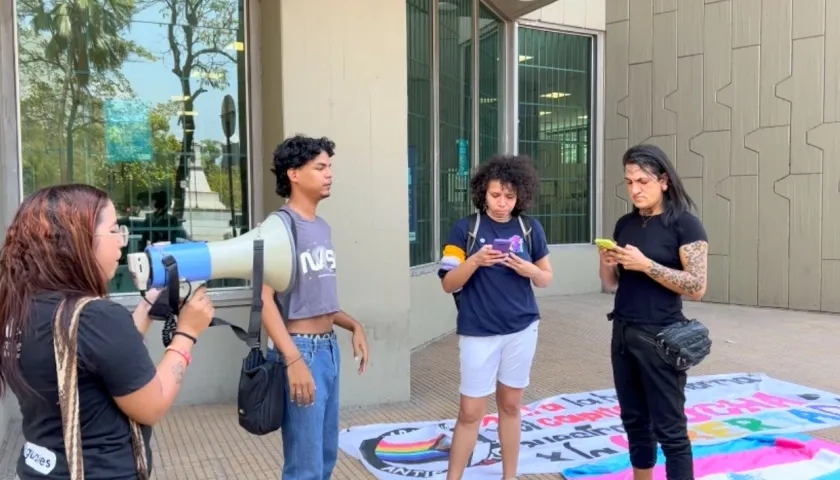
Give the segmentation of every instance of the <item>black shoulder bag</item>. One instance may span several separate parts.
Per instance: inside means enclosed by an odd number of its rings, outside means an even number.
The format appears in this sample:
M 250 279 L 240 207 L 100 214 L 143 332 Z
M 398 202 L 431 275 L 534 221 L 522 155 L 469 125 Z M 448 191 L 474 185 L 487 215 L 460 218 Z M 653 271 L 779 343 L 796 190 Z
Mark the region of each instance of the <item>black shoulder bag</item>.
M 254 249 L 254 260 L 252 286 L 253 290 L 253 300 L 250 318 L 247 343 L 251 350 L 243 360 L 238 391 L 238 414 L 240 427 L 255 435 L 264 435 L 280 429 L 285 411 L 285 400 L 287 384 L 285 363 L 268 362 L 262 352 L 260 343 L 263 305 L 261 290 L 263 282 L 263 240 L 256 239 Z M 274 296 L 282 317 L 286 318 L 291 292 L 296 276 L 296 267 L 294 267 L 289 282 L 289 286 L 284 294 Z M 297 247 L 297 234 L 294 220 L 289 213 L 282 209 L 277 213 L 284 212 L 289 218 L 288 226 L 290 230 L 293 247 Z
M 261 294 L 264 275 L 264 240 L 254 239 L 252 288 L 253 292 L 248 331 L 219 318 L 212 319 L 210 326 L 229 326 L 236 336 L 250 347 L 250 351 L 243 360 L 237 397 L 239 423 L 242 428 L 255 435 L 264 435 L 281 429 L 285 406 L 285 396 L 287 383 L 285 365 L 267 361 L 261 350 L 262 315 L 263 303 Z M 182 306 L 179 301 L 180 284 L 177 264 L 172 256 L 167 256 L 162 259 L 168 280 L 167 296 L 162 294 L 152 307 L 149 314 L 152 318 L 165 321 L 162 331 L 163 344 L 168 347 L 176 328 L 176 316 Z M 292 238 L 296 245 L 296 232 L 292 221 Z M 288 301 L 289 287 L 285 297 Z
M 249 322 L 247 343 L 251 350 L 243 360 L 238 389 L 238 415 L 239 425 L 253 435 L 264 435 L 281 429 L 285 407 L 286 375 L 285 365 L 267 361 L 261 349 L 260 335 L 261 336 L 263 302 L 261 294 L 263 281 L 263 262 L 264 252 L 262 239 L 255 239 L 254 244 L 253 273 L 252 285 L 253 297 Z

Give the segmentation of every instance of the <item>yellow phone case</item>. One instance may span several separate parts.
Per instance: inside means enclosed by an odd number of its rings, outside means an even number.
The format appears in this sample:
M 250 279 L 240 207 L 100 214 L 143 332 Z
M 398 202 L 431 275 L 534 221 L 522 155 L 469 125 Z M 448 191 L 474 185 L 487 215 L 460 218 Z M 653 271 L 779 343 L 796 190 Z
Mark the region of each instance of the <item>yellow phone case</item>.
M 602 249 L 611 250 L 616 248 L 617 244 L 613 240 L 609 239 L 600 238 L 596 238 L 594 241 L 595 245 Z

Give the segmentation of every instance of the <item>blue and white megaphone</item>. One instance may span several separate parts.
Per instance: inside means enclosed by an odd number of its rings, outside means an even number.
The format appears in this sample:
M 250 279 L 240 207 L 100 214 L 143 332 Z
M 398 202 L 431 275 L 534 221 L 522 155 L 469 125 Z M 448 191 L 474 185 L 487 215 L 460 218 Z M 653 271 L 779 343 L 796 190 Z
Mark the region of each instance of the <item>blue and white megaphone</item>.
M 285 292 L 289 286 L 294 267 L 295 249 L 289 227 L 276 212 L 255 228 L 244 235 L 226 240 L 213 242 L 194 242 L 147 246 L 144 252 L 129 254 L 127 258 L 128 268 L 138 289 L 143 292 L 153 288 L 160 289 L 168 286 L 167 272 L 163 260 L 170 255 L 177 263 L 179 280 L 188 286 L 216 279 L 231 279 L 252 280 L 253 266 L 254 239 L 263 239 L 264 255 L 264 282 L 278 292 Z

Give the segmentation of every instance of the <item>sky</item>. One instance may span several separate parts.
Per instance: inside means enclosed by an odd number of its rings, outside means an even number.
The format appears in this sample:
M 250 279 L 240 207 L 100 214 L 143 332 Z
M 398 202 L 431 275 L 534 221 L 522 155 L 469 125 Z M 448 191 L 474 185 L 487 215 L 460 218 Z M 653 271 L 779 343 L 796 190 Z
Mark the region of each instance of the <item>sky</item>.
M 171 97 L 181 95 L 181 89 L 178 77 L 172 72 L 173 64 L 167 38 L 167 26 L 169 22 L 160 11 L 160 6 L 154 5 L 137 13 L 126 38 L 134 41 L 158 58 L 153 62 L 145 60 L 127 62 L 121 70 L 130 82 L 136 97 L 153 105 L 171 101 Z M 221 126 L 220 114 L 223 97 L 229 93 L 236 102 L 236 108 L 240 108 L 237 96 L 237 72 L 235 63 L 230 63 L 223 68 L 226 71 L 229 85 L 220 91 L 207 86 L 208 91 L 199 96 L 194 106 L 196 126 L 195 139 L 199 141 L 209 139 L 224 142 L 225 138 Z M 173 117 L 170 131 L 179 136 L 180 128 L 177 123 L 177 118 Z M 199 88 L 199 78 L 192 78 L 193 92 Z M 233 45 L 229 45 L 225 51 L 229 54 L 235 56 L 236 52 Z M 238 142 L 239 128 L 230 140 L 234 143 Z M 231 36 L 235 40 L 235 30 Z

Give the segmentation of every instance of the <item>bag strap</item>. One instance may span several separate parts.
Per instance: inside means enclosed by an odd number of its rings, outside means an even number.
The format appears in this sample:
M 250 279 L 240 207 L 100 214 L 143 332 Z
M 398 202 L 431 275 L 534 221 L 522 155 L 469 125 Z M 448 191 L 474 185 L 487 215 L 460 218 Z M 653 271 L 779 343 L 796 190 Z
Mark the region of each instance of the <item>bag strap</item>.
M 294 253 L 292 261 L 292 269 L 289 282 L 289 285 L 284 293 L 276 297 L 279 311 L 285 323 L 287 320 L 286 315 L 290 308 L 291 294 L 297 275 L 297 232 L 294 219 L 289 211 L 285 207 L 281 207 L 278 211 L 278 214 L 284 214 L 289 220 L 287 224 L 290 228 Z
M 480 213 L 475 213 L 470 216 L 468 227 L 467 249 L 465 253 L 466 257 L 470 255 L 475 244 L 480 223 Z M 531 253 L 531 245 L 532 231 L 531 220 L 529 216 L 522 214 L 516 217 L 517 218 L 523 233 L 523 238 L 527 246 L 529 254 Z
M 475 244 L 480 223 L 480 213 L 475 213 L 470 216 L 468 227 L 468 235 L 466 249 L 465 253 L 465 257 L 469 257 Z
M 264 271 L 264 240 L 260 238 L 254 239 L 253 256 L 253 265 L 252 288 L 253 294 L 246 343 L 250 348 L 259 350 L 261 346 L 262 311 L 263 307 L 262 290 Z
M 263 303 L 261 294 L 264 275 L 264 239 L 254 239 L 254 246 L 252 288 L 253 295 L 248 330 L 242 328 L 218 317 L 213 318 L 208 326 L 228 326 L 238 338 L 252 348 L 260 348 Z M 180 279 L 177 263 L 172 256 L 168 255 L 162 259 L 167 279 L 167 288 L 151 308 L 149 314 L 153 319 L 164 320 L 164 325 L 161 333 L 164 346 L 169 346 L 177 326 L 177 315 L 182 306 L 180 299 Z M 292 285 L 295 279 L 295 269 L 294 266 L 290 278 L 290 287 L 282 298 L 279 306 L 282 315 L 284 304 L 287 309 Z M 286 211 L 281 209 L 290 219 L 289 225 L 296 245 L 296 228 L 290 214 Z
M 150 317 L 157 320 L 163 320 L 164 324 L 161 332 L 163 347 L 170 346 L 177 324 L 177 316 L 183 305 L 180 299 L 180 279 L 177 263 L 171 255 L 163 256 L 162 262 L 166 271 L 167 285 L 166 289 L 148 312 Z M 248 343 L 249 335 L 244 329 L 220 318 L 214 316 L 209 326 L 228 326 L 241 341 Z M 262 262 L 262 256 L 259 261 Z
M 63 313 L 68 303 L 66 299 L 60 303 L 55 315 L 53 329 L 54 350 L 58 388 L 58 392 L 67 465 L 71 480 L 84 480 L 84 469 L 81 432 L 78 381 L 78 330 L 82 309 L 98 297 L 83 297 L 77 301 L 71 314 L 66 336 L 61 334 Z M 149 476 L 145 443 L 140 426 L 133 420 L 129 418 L 136 469 L 140 480 L 148 480 Z
M 529 216 L 521 214 L 517 217 L 523 234 L 523 238 L 526 243 L 529 255 L 531 255 L 532 249 L 531 250 L 532 244 L 531 239 L 532 235 L 532 231 L 531 220 Z

